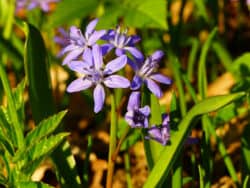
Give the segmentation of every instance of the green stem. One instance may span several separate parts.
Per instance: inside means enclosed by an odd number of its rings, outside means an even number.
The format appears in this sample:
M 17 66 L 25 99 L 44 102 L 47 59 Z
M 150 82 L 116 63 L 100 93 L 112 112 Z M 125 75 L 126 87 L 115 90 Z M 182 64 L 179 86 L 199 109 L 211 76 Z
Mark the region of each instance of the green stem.
M 127 187 L 130 188 L 134 187 L 132 185 L 131 177 L 130 168 L 129 153 L 127 150 L 124 154 L 125 169 L 127 183 Z
M 15 13 L 14 15 L 15 9 L 15 1 L 13 0 L 11 0 L 9 3 L 8 18 L 7 16 L 6 26 L 5 24 L 3 35 L 5 39 L 9 39 L 11 34 L 12 28 L 14 21 L 14 17 Z
M 181 188 L 182 186 L 182 169 L 183 171 L 182 164 L 182 157 L 183 156 L 179 155 L 176 160 L 173 166 L 173 170 L 172 183 L 172 187 L 177 188 Z
M 92 138 L 89 134 L 88 138 L 88 142 L 87 146 L 86 155 L 84 163 L 83 176 L 83 185 L 84 187 L 88 187 L 88 182 L 89 178 L 88 176 L 89 160 L 90 153 L 92 149 L 93 141 L 92 142 Z
M 129 132 L 131 128 L 129 127 L 127 127 L 120 139 L 114 152 L 112 155 L 112 160 L 115 161 L 117 156 L 118 156 L 121 146 L 125 139 L 126 139 Z
M 212 124 L 210 118 L 209 120 L 208 116 L 205 116 L 208 126 L 208 130 L 213 137 L 215 138 L 218 145 L 218 148 L 220 152 L 221 156 L 222 156 L 227 168 L 229 173 L 233 180 L 238 186 L 239 184 L 239 182 L 237 174 L 233 165 L 232 161 L 230 157 L 227 153 L 225 145 L 223 143 L 221 138 L 217 136 L 216 132 Z
M 16 108 L 14 102 L 11 89 L 8 80 L 7 75 L 3 66 L 2 62 L 0 62 L 0 75 L 3 86 L 7 97 L 8 103 L 8 107 L 10 111 L 10 117 L 13 123 L 13 131 L 15 134 L 15 136 L 17 143 L 18 148 L 22 148 L 24 145 L 24 140 L 22 128 L 21 124 L 18 117 Z
M 173 71 L 175 82 L 176 85 L 178 90 L 180 106 L 181 114 L 182 117 L 184 117 L 187 111 L 187 108 L 185 100 L 185 94 L 184 89 L 182 85 L 181 76 L 182 75 L 180 62 L 179 61 L 176 56 L 172 53 L 170 49 L 168 55 L 170 59 L 170 64 L 171 68 Z
M 180 107 L 181 115 L 183 117 L 185 116 L 187 112 L 187 108 L 185 98 L 185 94 L 181 78 L 182 73 L 181 72 L 181 66 L 179 61 L 175 55 L 170 51 L 168 55 L 169 55 L 171 64 L 171 68 L 172 68 L 176 85 L 178 90 Z M 180 155 L 173 166 L 173 170 L 172 185 L 176 188 L 181 188 L 182 186 L 182 166 L 181 155 Z
M 188 58 L 187 71 L 187 75 L 189 76 L 187 76 L 190 81 L 193 79 L 194 73 L 193 75 L 194 70 L 194 66 L 196 58 L 199 48 L 199 40 L 195 38 L 191 38 L 190 41 L 192 47 L 191 48 L 190 54 Z
M 111 118 L 110 135 L 109 149 L 108 160 L 108 168 L 107 177 L 106 186 L 107 188 L 111 188 L 112 186 L 112 181 L 114 170 L 115 162 L 116 161 L 112 160 L 112 156 L 116 149 L 116 145 L 117 139 L 116 135 L 117 131 L 117 121 L 116 104 L 115 97 L 113 93 L 112 92 L 110 96 L 111 100 Z

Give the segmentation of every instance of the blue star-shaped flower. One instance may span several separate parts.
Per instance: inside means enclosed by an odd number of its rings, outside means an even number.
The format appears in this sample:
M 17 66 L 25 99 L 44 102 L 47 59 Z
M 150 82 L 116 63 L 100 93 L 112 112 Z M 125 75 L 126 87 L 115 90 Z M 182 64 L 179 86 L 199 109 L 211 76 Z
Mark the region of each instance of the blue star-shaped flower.
M 92 49 L 87 48 L 84 54 L 84 61 L 71 61 L 69 64 L 69 68 L 75 71 L 84 75 L 84 76 L 73 81 L 67 88 L 67 92 L 75 92 L 87 89 L 93 86 L 95 87 L 93 92 L 94 98 L 94 112 L 96 113 L 100 111 L 103 107 L 105 96 L 104 85 L 109 88 L 127 88 L 130 84 L 129 80 L 121 76 L 112 74 L 122 69 L 126 65 L 127 61 L 127 57 L 124 55 L 117 58 L 109 62 L 104 67 L 102 53 L 100 48 L 98 45 L 94 45 Z
M 96 41 L 100 39 L 106 32 L 105 30 L 96 31 L 95 28 L 98 21 L 98 19 L 96 19 L 92 21 L 87 25 L 84 35 L 82 34 L 81 30 L 74 26 L 73 25 L 70 29 L 69 36 L 69 44 L 62 50 L 61 54 L 63 54 L 67 53 L 66 57 L 64 59 L 62 64 L 65 65 L 71 63 L 69 62 L 76 59 L 85 52 L 86 49 L 91 47 L 96 44 Z
M 171 84 L 171 80 L 167 77 L 160 73 L 158 73 L 156 72 L 158 68 L 159 64 L 158 64 L 160 60 L 163 56 L 164 55 L 162 51 L 156 51 L 150 56 L 146 59 L 144 63 L 138 64 L 138 65 L 135 69 L 135 73 L 136 73 L 131 83 L 131 88 L 132 90 L 136 90 L 140 88 L 143 83 L 145 83 L 149 90 L 155 95 L 159 98 L 162 96 L 162 92 L 160 88 L 155 81 L 165 84 Z
M 145 106 L 141 108 L 140 107 L 140 93 L 138 92 L 132 92 L 130 96 L 127 108 L 127 112 L 125 115 L 125 119 L 129 125 L 133 128 L 147 128 L 149 124 L 149 123 L 148 119 L 150 114 L 150 110 L 149 106 Z

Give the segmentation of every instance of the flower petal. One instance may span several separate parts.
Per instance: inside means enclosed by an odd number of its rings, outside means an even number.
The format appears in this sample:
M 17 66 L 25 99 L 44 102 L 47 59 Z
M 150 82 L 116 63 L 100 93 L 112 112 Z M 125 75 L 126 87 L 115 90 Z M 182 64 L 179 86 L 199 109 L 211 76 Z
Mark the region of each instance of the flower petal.
M 93 62 L 92 52 L 90 48 L 86 48 L 84 51 L 83 55 L 83 59 L 89 66 L 93 66 L 94 65 Z
M 116 48 L 115 53 L 117 56 L 121 56 L 125 54 L 127 52 L 125 50 L 120 48 Z
M 70 44 L 68 45 L 64 48 L 62 49 L 61 54 L 65 54 L 65 53 L 76 49 L 79 48 L 79 47 L 73 44 Z
M 94 45 L 92 49 L 92 55 L 94 59 L 94 63 L 95 67 L 96 70 L 100 70 L 103 65 L 103 58 L 102 54 L 101 49 L 98 45 Z
M 114 45 L 112 44 L 107 44 L 109 43 L 101 45 L 102 54 L 105 55 L 114 48 Z
M 31 10 L 38 6 L 38 3 L 36 2 L 32 2 L 28 5 L 27 9 L 30 10 Z
M 92 33 L 88 40 L 88 45 L 91 46 L 95 44 L 97 40 L 98 40 L 103 36 L 105 35 L 106 31 L 105 30 L 102 30 L 98 31 L 94 31 L 94 33 Z
M 107 87 L 112 88 L 127 88 L 131 85 L 130 84 L 129 80 L 121 76 L 117 75 L 113 75 L 109 76 L 104 79 L 104 83 Z
M 130 86 L 132 90 L 136 90 L 140 88 L 143 82 L 142 78 L 136 75 L 133 77 L 132 83 L 131 81 L 131 86 Z
M 145 82 L 149 90 L 155 95 L 156 95 L 156 97 L 160 98 L 162 96 L 162 92 L 160 88 L 154 81 L 150 79 L 146 79 Z
M 130 46 L 133 45 L 141 40 L 141 38 L 137 35 L 133 35 L 132 34 L 131 39 L 129 44 Z
M 162 145 L 166 145 L 170 138 L 170 130 L 169 126 L 164 126 L 163 128 L 162 126 L 161 132 L 162 136 L 161 137 L 161 143 Z
M 94 30 L 98 22 L 98 19 L 95 19 L 93 20 L 87 25 L 86 30 L 86 34 L 89 35 L 92 33 L 93 33 Z
M 82 78 L 79 78 L 71 82 L 69 86 L 67 88 L 67 92 L 71 93 L 72 92 L 76 92 L 90 88 L 93 85 L 92 82 L 86 79 Z
M 159 127 L 155 126 L 151 127 L 150 127 L 148 131 L 148 133 L 150 136 L 152 138 L 158 141 L 161 141 L 161 131 Z
M 162 115 L 162 120 L 163 118 L 162 125 L 165 126 L 169 126 L 170 118 L 170 116 L 166 114 Z
M 135 47 L 124 47 L 125 50 L 129 51 L 132 55 L 134 57 L 137 59 L 142 61 L 144 58 L 142 53 Z
M 125 117 L 125 121 L 132 127 L 135 127 L 135 124 L 133 119 L 134 115 L 134 111 L 132 110 L 127 112 L 126 112 L 125 116 L 123 117 Z
M 163 51 L 159 50 L 155 51 L 151 56 L 152 60 L 154 61 L 158 61 L 163 57 L 164 53 Z
M 145 116 L 149 116 L 150 114 L 150 107 L 148 106 L 144 106 L 144 107 L 139 109 L 140 112 Z
M 106 66 L 104 70 L 104 74 L 107 74 L 108 75 L 118 71 L 123 68 L 126 64 L 127 63 L 127 59 L 126 55 L 122 55 L 124 56 L 121 56 L 109 62 Z
M 170 81 L 172 80 L 167 77 L 159 73 L 154 73 L 156 74 L 153 74 L 149 77 L 152 79 L 161 83 L 165 84 L 170 85 L 172 81 Z
M 103 108 L 103 106 L 105 98 L 105 92 L 103 86 L 100 84 L 96 85 L 96 86 L 94 90 L 94 112 L 97 113 Z
M 75 40 L 83 39 L 84 41 L 85 42 L 86 42 L 84 38 L 80 29 L 79 29 L 75 26 L 71 26 L 70 29 L 70 33 L 69 31 L 70 35 L 70 39 Z
M 75 59 L 82 53 L 84 49 L 82 48 L 78 48 L 80 49 L 76 49 L 67 54 L 62 63 L 62 65 L 69 64 L 70 62 L 71 61 Z
M 134 110 L 134 109 L 138 109 L 140 105 L 140 92 L 136 91 L 134 93 L 133 91 L 130 95 L 127 107 L 127 111 Z
M 41 2 L 40 6 L 41 8 L 44 12 L 48 12 L 49 10 L 49 6 L 48 2 Z
M 71 61 L 68 65 L 70 69 L 79 73 L 84 74 L 89 74 L 88 68 L 89 70 L 89 66 L 86 62 L 80 61 Z

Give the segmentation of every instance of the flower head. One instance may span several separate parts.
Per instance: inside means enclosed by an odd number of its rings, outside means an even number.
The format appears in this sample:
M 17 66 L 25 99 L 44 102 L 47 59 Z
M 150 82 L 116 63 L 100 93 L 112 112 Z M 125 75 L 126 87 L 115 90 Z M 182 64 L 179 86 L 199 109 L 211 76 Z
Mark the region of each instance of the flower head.
M 171 84 L 171 80 L 167 77 L 161 74 L 156 72 L 158 68 L 159 64 L 158 64 L 161 59 L 163 56 L 163 52 L 161 51 L 155 51 L 151 56 L 146 59 L 144 63 L 138 65 L 135 69 L 136 74 L 135 75 L 131 83 L 131 88 L 132 90 L 136 90 L 140 88 L 143 83 L 145 83 L 149 90 L 155 95 L 159 98 L 162 96 L 162 92 L 160 88 L 155 82 L 156 81 L 165 84 Z
M 40 7 L 42 11 L 47 12 L 50 10 L 50 6 L 49 8 L 50 3 L 57 2 L 61 0 L 17 0 L 16 3 L 16 8 L 17 10 L 21 9 L 26 8 L 29 10 L 31 10 L 37 7 Z
M 146 106 L 142 108 L 140 108 L 140 93 L 138 92 L 132 92 L 132 94 L 130 96 L 127 108 L 127 112 L 125 115 L 125 119 L 129 125 L 133 128 L 147 128 L 149 123 L 148 124 L 148 119 L 150 114 L 150 110 L 149 106 Z
M 63 61 L 63 65 L 71 63 L 69 62 L 76 59 L 84 53 L 85 49 L 92 47 L 96 42 L 98 40 L 107 32 L 104 30 L 96 31 L 95 28 L 98 21 L 98 19 L 96 19 L 92 21 L 87 25 L 84 35 L 82 34 L 81 30 L 76 27 L 77 26 L 73 26 L 70 28 L 69 37 L 69 44 L 63 49 L 61 53 L 63 54 L 68 53 L 64 59 Z
M 143 55 L 142 54 L 135 46 L 136 43 L 140 41 L 140 39 L 139 37 L 135 35 L 129 36 L 127 34 L 127 30 L 123 31 L 122 32 L 120 27 L 116 27 L 118 28 L 115 30 L 110 30 L 103 38 L 103 39 L 108 41 L 109 43 L 102 45 L 103 53 L 105 54 L 111 50 L 115 48 L 115 53 L 118 57 L 119 56 L 126 54 L 126 52 L 129 52 L 135 59 L 140 61 L 144 59 Z
M 166 145 L 168 142 L 170 138 L 170 130 L 169 121 L 169 117 L 170 116 L 167 115 L 163 116 L 163 121 L 161 126 L 155 126 L 155 125 L 149 128 L 147 132 L 148 135 L 144 137 L 146 138 L 144 139 L 152 139 L 162 144 L 162 145 Z
M 122 69 L 126 65 L 127 61 L 127 57 L 124 55 L 117 58 L 109 62 L 104 67 L 102 53 L 100 48 L 98 45 L 94 45 L 92 50 L 88 48 L 86 49 L 83 57 L 84 61 L 73 61 L 69 63 L 69 68 L 79 73 L 85 74 L 84 76 L 73 81 L 67 88 L 67 92 L 75 92 L 87 89 L 94 86 L 94 112 L 99 112 L 102 108 L 104 103 L 105 97 L 105 93 L 103 85 L 109 88 L 125 88 L 129 87 L 130 83 L 127 79 L 121 76 L 112 74 Z

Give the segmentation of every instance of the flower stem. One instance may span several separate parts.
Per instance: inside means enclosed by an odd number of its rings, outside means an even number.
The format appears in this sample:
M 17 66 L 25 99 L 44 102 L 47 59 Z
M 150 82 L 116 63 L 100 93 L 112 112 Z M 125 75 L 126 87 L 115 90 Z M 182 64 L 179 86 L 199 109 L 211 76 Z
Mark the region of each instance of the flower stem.
M 111 117 L 110 134 L 109 150 L 108 159 L 108 168 L 107 177 L 106 186 L 107 188 L 111 188 L 112 186 L 112 181 L 114 170 L 115 162 L 116 161 L 112 160 L 112 156 L 116 149 L 117 137 L 116 138 L 117 128 L 117 118 L 116 107 L 116 103 L 114 93 L 111 93 L 110 97 L 111 99 Z

